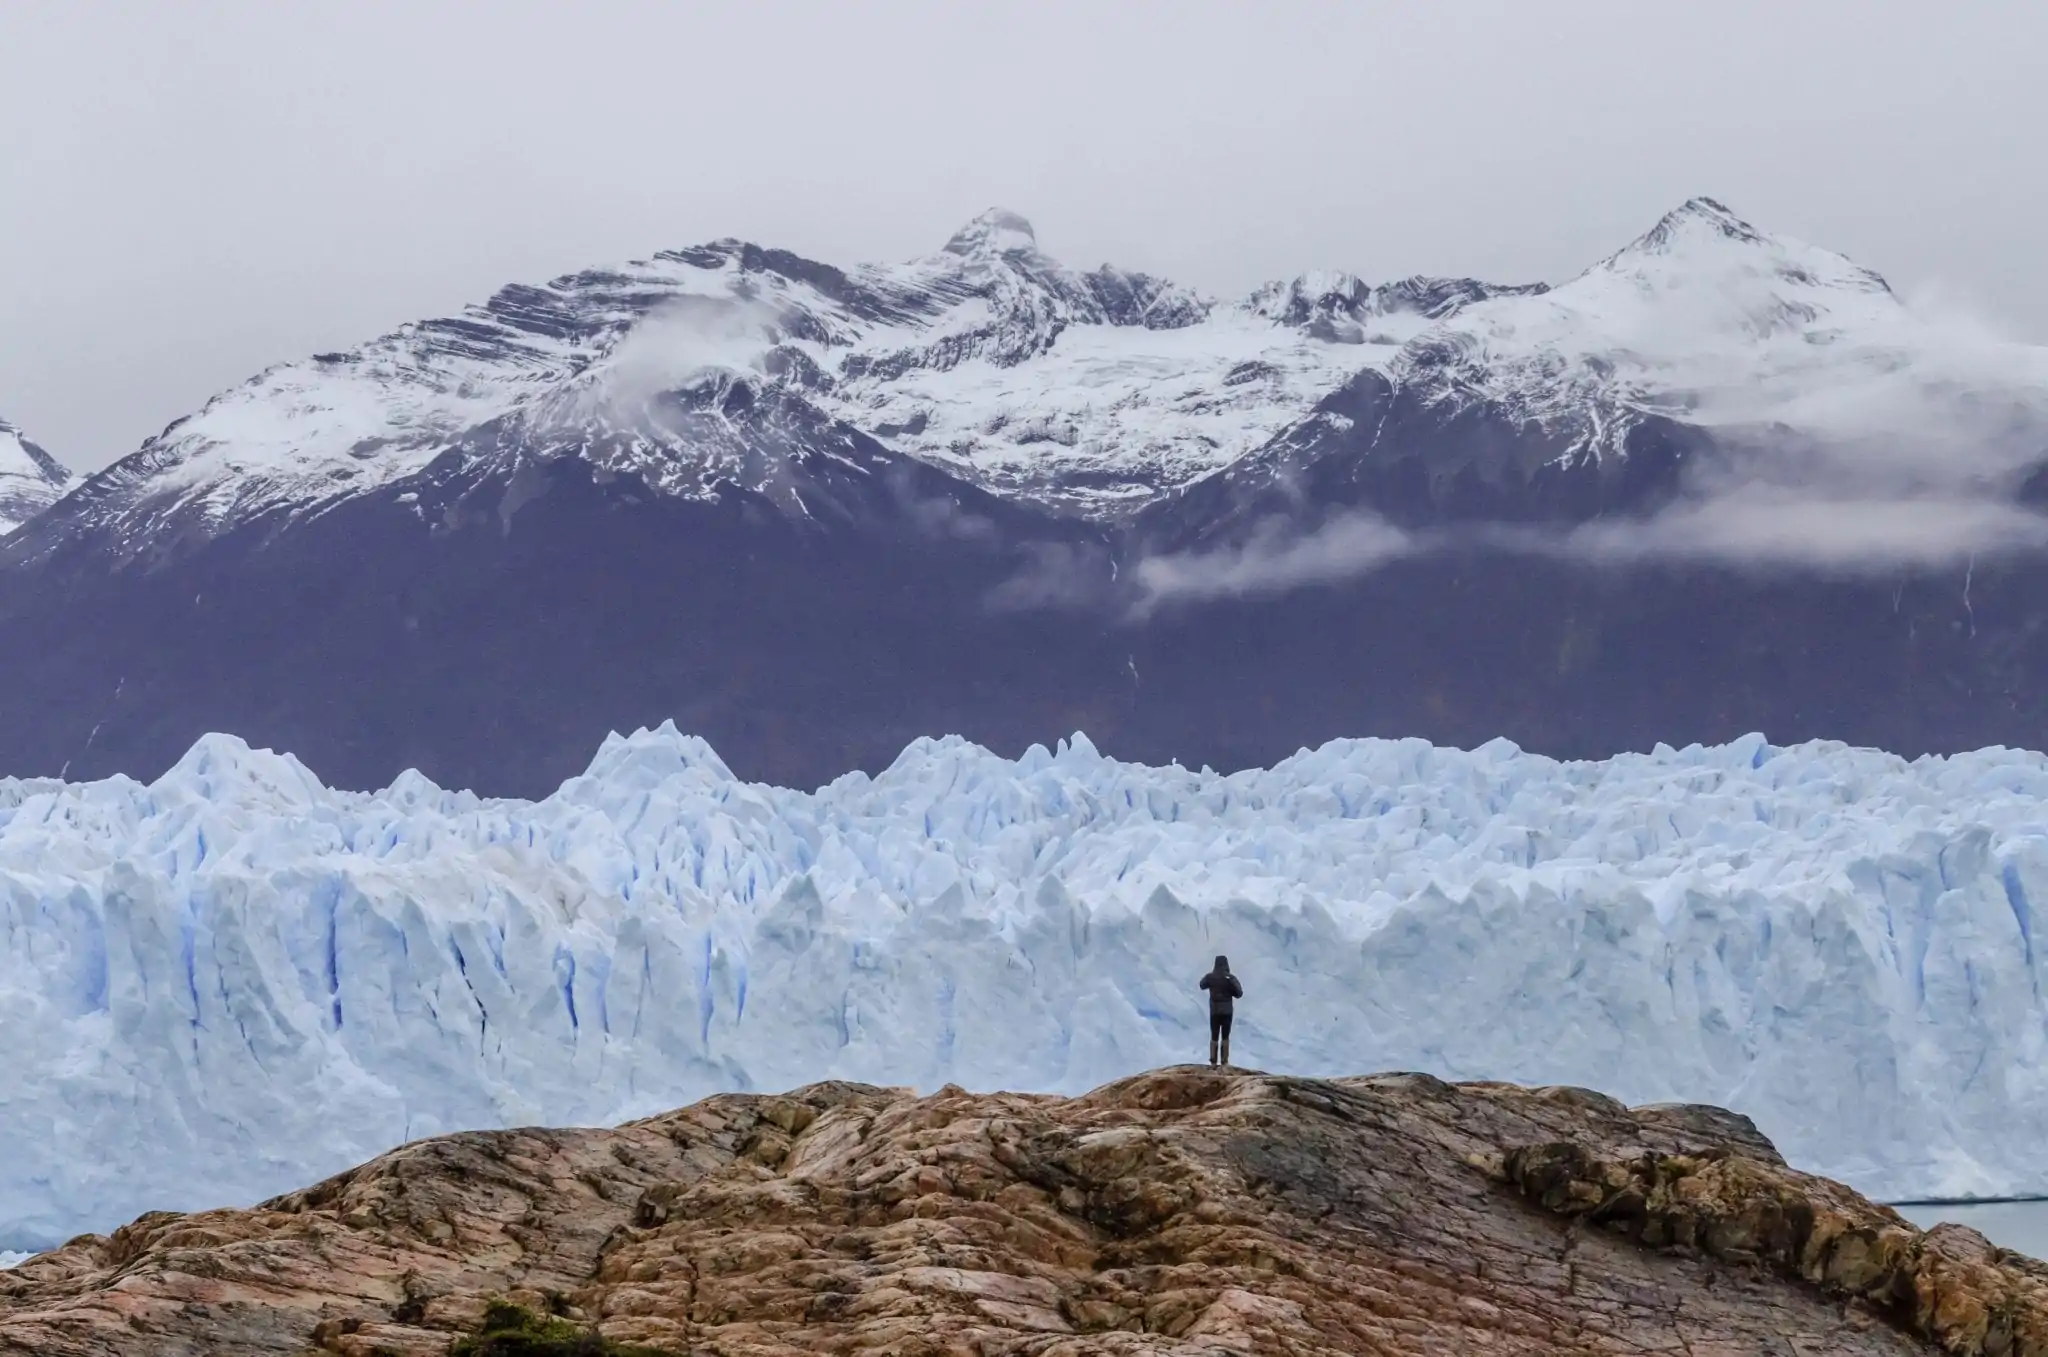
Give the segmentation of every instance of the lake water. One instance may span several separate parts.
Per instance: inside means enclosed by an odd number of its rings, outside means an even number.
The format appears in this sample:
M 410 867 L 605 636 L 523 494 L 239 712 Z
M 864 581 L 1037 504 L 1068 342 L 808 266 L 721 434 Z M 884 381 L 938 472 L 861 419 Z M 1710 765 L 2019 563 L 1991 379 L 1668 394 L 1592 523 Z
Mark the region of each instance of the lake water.
M 2048 1201 L 2025 1201 L 1942 1206 L 1902 1206 L 1895 1209 L 1923 1229 L 1945 1221 L 1966 1225 L 1977 1230 L 1997 1245 L 2048 1261 Z

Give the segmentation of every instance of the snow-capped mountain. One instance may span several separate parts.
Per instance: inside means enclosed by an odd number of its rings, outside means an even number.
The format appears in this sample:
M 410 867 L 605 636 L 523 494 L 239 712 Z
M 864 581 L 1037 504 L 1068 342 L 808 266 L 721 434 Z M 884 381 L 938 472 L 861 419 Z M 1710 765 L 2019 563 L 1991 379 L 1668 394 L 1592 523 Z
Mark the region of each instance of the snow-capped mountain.
M 1001 495 L 1083 516 L 1113 518 L 1249 453 L 1302 416 L 1358 367 L 1471 302 L 1505 291 L 1467 280 L 1412 279 L 1371 289 L 1349 275 L 1306 275 L 1227 306 L 1139 272 L 1069 269 L 1040 250 L 1029 222 L 997 208 L 966 224 L 935 254 L 902 264 L 839 268 L 729 240 L 505 290 L 461 316 L 409 325 L 353 350 L 282 364 L 219 396 L 83 487 L 76 525 L 138 549 L 176 534 L 212 534 L 257 517 L 301 514 L 394 484 L 478 440 L 475 431 L 514 424 L 611 471 L 631 470 L 660 493 L 700 499 L 772 472 L 739 460 L 701 419 L 676 426 L 658 410 L 667 396 L 715 380 L 816 410 L 799 422 L 839 422 Z
M 1831 251 L 1761 232 L 1712 199 L 1696 198 L 1669 213 L 1641 238 L 1555 288 L 1500 290 L 1463 302 L 1357 372 L 1267 445 L 1153 508 L 1154 534 L 1173 540 L 1227 535 L 1227 528 L 1360 506 L 1411 526 L 1449 521 L 1572 522 L 1660 507 L 1702 471 L 1792 483 L 1822 475 L 1861 494 L 1919 496 L 2012 489 L 2048 462 L 2048 348 L 2005 341 L 1963 324 L 1915 315 L 1877 274 Z
M 1824 250 L 1762 233 L 1710 199 L 1691 200 L 1624 249 L 1558 287 L 1418 277 L 1373 285 L 1350 273 L 1310 272 L 1225 303 L 1139 272 L 1070 269 L 1042 250 L 1028 221 L 998 208 L 975 218 L 927 258 L 844 269 L 730 240 L 506 290 L 460 316 L 408 326 L 353 350 L 283 364 L 218 397 L 82 488 L 75 526 L 138 547 L 275 514 L 297 515 L 396 483 L 444 457 L 506 442 L 477 431 L 516 428 L 609 472 L 631 471 L 659 493 L 696 499 L 784 478 L 761 459 L 742 457 L 705 420 L 663 411 L 670 398 L 716 383 L 777 404 L 799 425 L 840 424 L 1001 496 L 1062 513 L 1116 523 L 1212 476 L 1211 500 L 1337 456 L 1366 461 L 1365 485 L 1421 455 L 1435 481 L 1467 464 L 1504 491 L 1476 508 L 1494 514 L 1540 475 L 1610 476 L 1644 429 L 1657 448 L 1687 442 L 1673 427 L 1736 434 L 1763 426 L 1827 435 L 1886 427 L 1903 409 L 2012 425 L 2006 445 L 2036 459 L 2048 445 L 2048 350 L 1978 339 L 1914 317 L 1876 274 Z
M 1016 214 L 992 209 L 920 259 L 843 268 L 729 239 L 502 291 L 477 308 L 259 374 L 82 483 L 0 544 L 0 684 L 19 716 L 0 722 L 0 769 L 157 773 L 208 729 L 297 750 L 346 785 L 377 786 L 406 766 L 489 791 L 544 794 L 608 728 L 675 717 L 714 739 L 746 774 L 802 785 L 885 763 L 918 734 L 955 730 L 1009 752 L 1081 727 L 1130 757 L 1248 767 L 1338 734 L 1417 734 L 1461 744 L 1505 734 L 1550 753 L 1595 755 L 1677 739 L 1840 737 L 1909 752 L 2048 742 L 2048 630 L 2037 615 L 2048 514 L 2048 353 L 1915 313 L 1869 270 L 1693 199 L 1623 249 L 1557 286 L 1310 272 L 1222 300 L 1140 272 L 1063 265 Z M 1659 554 L 1665 522 L 1678 522 L 1684 552 Z M 1851 499 L 1853 532 L 1815 483 Z
M 1760 231 L 1711 198 L 1695 198 L 1664 217 L 1647 234 L 1560 287 L 1504 303 L 1466 307 L 1400 355 L 1388 371 L 1396 384 L 1431 405 L 1489 402 L 1513 418 L 1572 434 L 1568 455 L 1594 457 L 1624 453 L 1630 432 L 1657 416 L 1714 428 L 1778 424 L 1809 433 L 1855 430 L 1895 414 L 1900 397 L 2005 396 L 2048 411 L 2048 349 L 1995 341 L 1920 318 L 1901 303 L 1881 276 L 1831 251 Z M 1939 413 L 1962 413 L 1960 401 Z
M 1107 268 L 1072 274 L 1039 250 L 1030 225 L 1013 214 L 993 210 L 955 236 L 939 260 L 918 264 L 982 300 L 954 309 L 913 344 L 894 331 L 874 335 L 850 356 L 816 355 L 838 378 L 819 395 L 842 415 L 895 445 L 1001 493 L 1093 517 L 1116 518 L 1243 457 L 1308 413 L 1318 399 L 1373 359 L 1363 345 L 1390 349 L 1466 303 L 1506 290 L 1463 279 L 1420 279 L 1372 289 L 1351 275 L 1314 273 L 1264 287 L 1243 302 L 1221 303 L 1139 274 Z
M 29 439 L 12 423 L 0 418 L 0 536 L 4 536 L 54 503 L 73 480 L 72 473 L 47 452 Z

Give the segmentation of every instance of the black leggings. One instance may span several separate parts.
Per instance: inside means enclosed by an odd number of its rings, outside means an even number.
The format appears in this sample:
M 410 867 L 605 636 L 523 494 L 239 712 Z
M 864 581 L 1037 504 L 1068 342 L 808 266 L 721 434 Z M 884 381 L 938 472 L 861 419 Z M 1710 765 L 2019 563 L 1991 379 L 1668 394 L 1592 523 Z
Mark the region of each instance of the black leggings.
M 1233 1014 L 1229 1012 L 1216 1012 L 1212 1011 L 1210 1015 L 1210 1033 L 1212 1041 L 1220 1037 L 1227 1039 L 1231 1032 Z

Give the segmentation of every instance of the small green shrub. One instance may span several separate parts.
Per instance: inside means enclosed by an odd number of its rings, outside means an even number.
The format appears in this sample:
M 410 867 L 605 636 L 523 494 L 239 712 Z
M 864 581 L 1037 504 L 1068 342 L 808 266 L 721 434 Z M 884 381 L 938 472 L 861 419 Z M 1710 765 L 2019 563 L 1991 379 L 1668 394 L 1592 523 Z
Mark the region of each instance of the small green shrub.
M 523 1307 L 506 1302 L 493 1302 L 487 1307 L 481 1329 L 475 1335 L 459 1340 L 451 1350 L 451 1357 L 670 1357 L 659 1349 L 608 1342 L 594 1330 L 563 1319 L 537 1316 Z

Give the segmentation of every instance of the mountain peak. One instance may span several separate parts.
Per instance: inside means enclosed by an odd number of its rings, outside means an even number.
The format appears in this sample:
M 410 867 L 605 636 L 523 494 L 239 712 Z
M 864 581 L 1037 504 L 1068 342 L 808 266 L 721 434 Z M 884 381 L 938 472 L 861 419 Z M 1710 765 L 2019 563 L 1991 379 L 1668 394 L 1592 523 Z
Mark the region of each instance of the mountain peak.
M 944 248 L 947 253 L 969 257 L 1036 253 L 1037 245 L 1034 228 L 1025 217 L 1008 209 L 992 207 L 971 220 L 951 237 Z
M 1666 214 L 1630 248 L 1662 252 L 1679 242 L 1690 239 L 1724 239 L 1753 244 L 1764 241 L 1764 234 L 1712 197 L 1699 196 L 1692 198 Z
M 55 501 L 72 482 L 73 474 L 55 458 L 27 437 L 11 422 L 0 418 L 0 536 L 5 534 Z
M 18 426 L 4 418 L 0 418 L 0 466 L 8 466 L 17 459 L 31 464 L 52 481 L 62 483 L 70 478 L 71 472 L 52 455 L 29 439 Z
M 1694 285 L 1711 276 L 1713 287 L 1725 291 L 1741 277 L 1756 285 L 1815 294 L 1863 293 L 1890 298 L 1890 287 L 1881 276 L 1837 253 L 1760 230 L 1714 198 L 1696 196 L 1664 215 L 1649 231 L 1589 271 L 1589 275 L 1619 273 L 1660 279 L 1665 285 Z

